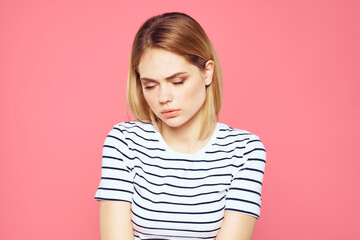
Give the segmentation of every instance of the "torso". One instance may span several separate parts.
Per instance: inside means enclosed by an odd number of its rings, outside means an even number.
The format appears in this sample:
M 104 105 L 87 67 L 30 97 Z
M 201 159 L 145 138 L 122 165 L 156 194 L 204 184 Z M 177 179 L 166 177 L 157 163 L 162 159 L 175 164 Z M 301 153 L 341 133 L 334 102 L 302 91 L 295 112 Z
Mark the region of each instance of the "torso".
M 244 163 L 242 157 L 244 153 L 246 143 L 251 133 L 245 131 L 232 129 L 224 124 L 217 123 L 215 132 L 206 145 L 194 154 L 186 154 L 178 153 L 168 147 L 158 131 L 154 129 L 152 125 L 135 122 L 128 122 L 119 126 L 125 137 L 126 142 L 129 148 L 129 159 L 126 164 L 132 169 L 134 190 L 132 200 L 132 220 L 136 239 L 214 239 L 221 225 L 224 213 L 226 195 L 230 187 L 231 182 L 236 172 Z

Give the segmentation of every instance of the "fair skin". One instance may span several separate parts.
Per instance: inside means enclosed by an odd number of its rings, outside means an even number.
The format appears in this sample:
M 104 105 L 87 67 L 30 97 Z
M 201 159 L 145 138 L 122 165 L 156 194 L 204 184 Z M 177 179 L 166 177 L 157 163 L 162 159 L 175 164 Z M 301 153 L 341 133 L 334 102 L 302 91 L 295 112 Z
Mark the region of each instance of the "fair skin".
M 204 139 L 199 139 L 200 132 L 202 121 L 202 113 L 201 108 L 205 100 L 206 94 L 205 90 L 212 80 L 214 69 L 214 62 L 210 60 L 206 63 L 205 69 L 201 70 L 196 66 L 188 62 L 182 57 L 178 55 L 164 50 L 156 49 L 147 49 L 144 53 L 139 64 L 138 69 L 145 99 L 153 112 L 162 122 L 161 134 L 167 145 L 175 151 L 183 153 L 194 153 L 204 147 L 213 133 L 209 133 Z M 100 206 L 100 227 L 102 240 L 134 240 L 133 229 L 131 223 L 131 204 L 127 202 L 115 201 L 101 201 Z M 224 218 L 220 229 L 215 240 L 250 240 L 256 224 L 256 218 L 239 212 L 231 211 L 225 211 Z
M 138 69 L 145 99 L 153 112 L 162 121 L 162 129 L 161 133 L 165 141 L 173 150 L 184 153 L 193 153 L 202 148 L 207 142 L 211 136 L 211 133 L 204 140 L 198 140 L 202 122 L 201 116 L 202 112 L 200 110 L 206 98 L 206 86 L 211 84 L 214 65 L 214 61 L 208 61 L 204 70 L 201 70 L 194 65 L 189 63 L 182 57 L 173 53 L 164 50 L 156 49 L 147 49 L 143 55 L 139 64 Z
M 254 231 L 257 219 L 255 217 L 237 212 L 233 211 L 225 211 L 224 216 L 224 218 L 220 229 L 215 240 L 251 240 L 252 235 Z
M 102 200 L 100 203 L 100 225 L 101 239 L 104 240 L 133 240 L 134 236 L 133 229 L 131 221 L 131 203 L 123 201 L 106 201 Z

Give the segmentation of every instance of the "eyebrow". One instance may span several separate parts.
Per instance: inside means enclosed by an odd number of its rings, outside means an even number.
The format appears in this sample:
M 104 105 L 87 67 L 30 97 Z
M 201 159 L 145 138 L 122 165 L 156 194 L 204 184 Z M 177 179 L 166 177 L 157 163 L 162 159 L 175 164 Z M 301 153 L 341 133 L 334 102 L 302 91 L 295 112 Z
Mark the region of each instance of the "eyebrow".
M 165 78 L 167 80 L 171 80 L 175 78 L 180 75 L 186 74 L 188 72 L 179 72 L 172 74 L 172 75 Z M 139 79 L 142 81 L 156 81 L 154 80 L 149 78 L 143 77 Z

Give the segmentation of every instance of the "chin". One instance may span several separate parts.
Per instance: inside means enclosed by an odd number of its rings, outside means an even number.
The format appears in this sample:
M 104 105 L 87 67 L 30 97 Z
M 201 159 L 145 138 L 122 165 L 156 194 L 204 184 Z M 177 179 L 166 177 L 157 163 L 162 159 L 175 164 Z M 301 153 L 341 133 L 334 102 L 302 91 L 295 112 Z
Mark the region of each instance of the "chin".
M 182 121 L 176 120 L 178 119 L 172 118 L 174 119 L 169 119 L 161 120 L 163 124 L 164 124 L 169 127 L 173 128 L 177 128 L 182 126 L 183 124 L 184 126 L 184 122 Z

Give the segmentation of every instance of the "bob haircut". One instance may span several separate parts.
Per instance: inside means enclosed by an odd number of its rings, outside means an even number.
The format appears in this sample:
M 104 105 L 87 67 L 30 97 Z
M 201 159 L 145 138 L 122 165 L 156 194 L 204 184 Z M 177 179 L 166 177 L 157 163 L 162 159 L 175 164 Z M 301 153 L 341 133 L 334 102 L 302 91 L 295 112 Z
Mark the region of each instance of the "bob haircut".
M 157 123 L 161 132 L 161 121 L 152 111 L 148 105 L 143 95 L 139 74 L 137 69 L 141 58 L 146 49 L 151 48 L 163 49 L 181 56 L 190 63 L 196 66 L 201 70 L 205 69 L 206 62 L 209 60 L 214 60 L 214 69 L 213 78 L 211 84 L 206 87 L 206 98 L 204 103 L 199 111 L 202 111 L 203 124 L 200 133 L 199 140 L 205 137 L 212 131 L 215 126 L 222 103 L 222 76 L 219 62 L 213 46 L 205 32 L 199 23 L 189 16 L 183 13 L 175 12 L 170 12 L 150 18 L 141 26 L 137 33 L 133 42 L 131 54 L 127 86 L 127 102 L 130 109 L 134 116 L 141 122 L 153 123 Z

